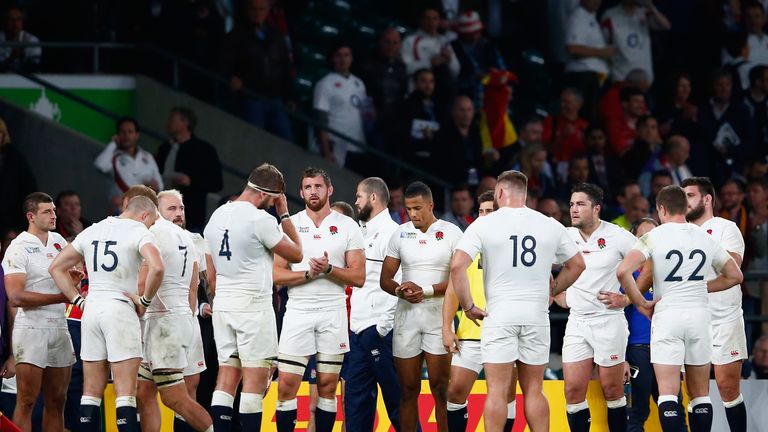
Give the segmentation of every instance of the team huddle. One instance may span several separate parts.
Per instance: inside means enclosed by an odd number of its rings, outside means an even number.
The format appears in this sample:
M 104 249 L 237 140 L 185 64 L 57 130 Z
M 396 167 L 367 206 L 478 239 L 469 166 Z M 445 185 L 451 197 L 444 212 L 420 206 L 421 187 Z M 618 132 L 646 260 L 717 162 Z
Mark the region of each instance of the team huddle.
M 32 193 L 24 203 L 29 229 L 12 242 L 2 262 L 10 303 L 18 308 L 11 336 L 17 371 L 19 401 L 13 419 L 24 431 L 31 430 L 31 407 L 43 389 L 45 430 L 63 430 L 64 396 L 75 357 L 62 302 L 83 308 L 81 354 L 84 376 L 78 431 L 101 431 L 103 393 L 110 377 L 115 385 L 117 429 L 122 432 L 159 431 L 162 423 L 156 394 L 176 413 L 175 430 L 229 432 L 236 414 L 243 431 L 261 431 L 264 397 L 277 369 L 277 432 L 294 431 L 297 418 L 297 392 L 310 360 L 315 362 L 318 395 L 313 417 L 317 432 L 332 432 L 336 421 L 338 384 L 344 382 L 344 412 L 347 431 L 373 431 L 379 387 L 394 429 L 411 432 L 420 430 L 418 406 L 422 369 L 425 363 L 439 431 L 467 430 L 467 396 L 483 369 L 488 389 L 483 416 L 486 431 L 511 431 L 516 418 L 516 383 L 522 388 L 525 418 L 532 432 L 549 431 L 549 406 L 542 387 L 550 352 L 549 307 L 553 301 L 571 309 L 562 346 L 567 418 L 571 431 L 588 431 L 592 420 L 585 394 L 595 366 L 606 402 L 608 427 L 612 432 L 627 431 L 628 417 L 624 387 L 629 330 L 623 309 L 631 304 L 651 319 L 650 358 L 658 387 L 658 415 L 664 432 L 684 429 L 685 410 L 680 397 L 682 368 L 689 397 L 688 420 L 692 431 L 710 431 L 713 413 L 708 384 L 712 365 L 731 431 L 746 431 L 746 410 L 739 388 L 741 362 L 747 354 L 741 298 L 743 239 L 734 223 L 713 216 L 714 188 L 707 178 L 689 178 L 682 186 L 667 186 L 655 197 L 660 226 L 652 219 L 635 235 L 599 218 L 604 192 L 592 183 L 575 185 L 570 200 L 571 228 L 526 207 L 527 177 L 516 170 L 500 174 L 495 190 L 479 195 L 480 217 L 465 230 L 435 217 L 431 189 L 417 181 L 405 190 L 405 205 L 410 221 L 398 226 L 388 214 L 389 191 L 381 178 L 366 178 L 356 188 L 358 222 L 331 208 L 332 181 L 324 170 L 308 168 L 300 178 L 300 194 L 306 208 L 292 216 L 288 210 L 283 175 L 273 166 L 265 163 L 252 171 L 240 196 L 215 210 L 201 236 L 184 230 L 183 197 L 175 190 L 156 192 L 138 185 L 124 195 L 122 213 L 87 228 L 69 244 L 55 232 L 56 214 L 51 197 L 43 193 Z M 198 286 L 211 286 L 214 335 L 219 367 L 210 413 L 195 401 L 197 383 L 205 362 L 196 314 Z M 274 286 L 287 288 L 288 300 L 279 337 L 273 301 Z M 352 287 L 348 318 L 346 287 Z M 79 289 L 87 273 L 88 294 Z

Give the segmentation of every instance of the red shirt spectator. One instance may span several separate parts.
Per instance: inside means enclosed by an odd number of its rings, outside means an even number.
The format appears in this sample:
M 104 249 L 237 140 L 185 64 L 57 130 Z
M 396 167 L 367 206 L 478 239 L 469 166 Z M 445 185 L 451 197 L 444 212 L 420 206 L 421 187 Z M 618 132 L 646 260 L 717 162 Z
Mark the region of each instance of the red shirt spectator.
M 649 90 L 650 86 L 646 73 L 641 69 L 637 69 L 630 72 L 624 81 L 614 82 L 608 90 L 604 93 L 599 102 L 599 114 L 605 125 L 607 125 L 613 120 L 621 117 L 622 107 L 620 94 L 623 88 L 634 87 L 645 93 Z
M 579 118 L 578 114 L 583 102 L 582 96 L 578 90 L 567 88 L 562 92 L 560 99 L 560 113 L 556 116 L 549 115 L 545 118 L 544 123 L 543 141 L 547 144 L 550 153 L 555 161 L 566 162 L 576 155 L 585 153 L 584 131 L 589 124 L 586 120 Z
M 608 122 L 607 126 L 610 148 L 613 153 L 617 155 L 622 155 L 632 144 L 636 137 L 636 133 L 635 129 L 638 119 L 646 113 L 645 97 L 641 90 L 633 87 L 627 87 L 621 90 L 620 95 L 622 110 L 623 115 Z

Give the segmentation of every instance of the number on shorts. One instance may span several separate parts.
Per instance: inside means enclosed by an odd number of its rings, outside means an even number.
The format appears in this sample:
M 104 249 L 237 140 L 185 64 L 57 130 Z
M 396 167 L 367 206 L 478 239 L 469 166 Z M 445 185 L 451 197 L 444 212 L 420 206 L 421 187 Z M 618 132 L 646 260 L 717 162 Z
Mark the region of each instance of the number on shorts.
M 114 241 L 105 241 L 104 244 L 105 244 L 103 254 L 105 256 L 111 256 L 112 260 L 112 264 L 110 266 L 106 266 L 102 263 L 100 267 L 103 270 L 107 272 L 111 272 L 115 270 L 118 264 L 118 257 L 115 252 L 110 250 L 110 246 L 116 246 L 118 242 Z M 93 260 L 93 270 L 94 272 L 98 271 L 99 264 L 98 263 L 98 253 L 99 245 L 100 241 L 97 240 L 92 242 L 93 247 L 94 245 Z
M 520 244 L 522 251 L 520 254 L 519 259 L 523 266 L 530 267 L 534 265 L 536 261 L 536 254 L 535 250 L 537 242 L 533 236 L 527 235 L 522 238 Z M 517 267 L 518 257 L 518 235 L 513 235 L 509 237 L 513 242 L 513 267 Z
M 231 259 L 232 254 L 230 248 L 229 242 L 228 229 L 225 229 L 225 232 L 223 236 L 221 246 L 218 255 L 226 257 L 229 262 Z
M 184 260 L 182 270 L 181 277 L 185 276 L 186 267 L 187 263 L 187 259 L 188 251 L 186 246 L 178 246 L 179 250 L 179 251 L 183 251 Z
M 677 257 L 677 262 L 673 268 L 663 281 L 669 282 L 678 282 L 683 281 L 683 277 L 675 275 L 682 265 L 683 259 L 683 255 L 681 251 L 677 250 L 670 250 L 665 257 L 667 260 Z M 700 281 L 704 279 L 703 275 L 698 274 L 702 269 L 706 261 L 706 256 L 705 252 L 699 249 L 695 249 L 689 253 L 688 259 L 694 259 L 694 257 L 698 255 L 701 259 L 698 265 L 690 276 L 688 277 L 687 281 Z

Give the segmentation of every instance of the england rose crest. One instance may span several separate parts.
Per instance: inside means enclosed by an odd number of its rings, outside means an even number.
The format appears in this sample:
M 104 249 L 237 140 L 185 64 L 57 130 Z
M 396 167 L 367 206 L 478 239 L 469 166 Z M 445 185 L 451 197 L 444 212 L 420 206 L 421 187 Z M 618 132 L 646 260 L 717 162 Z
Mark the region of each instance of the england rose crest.
M 331 235 L 336 235 L 338 232 L 338 228 L 335 226 L 330 226 L 329 229 Z
M 598 246 L 600 249 L 604 249 L 606 246 L 606 242 L 604 238 L 599 238 L 597 242 Z
M 443 240 L 444 236 L 444 233 L 442 231 L 438 231 L 435 233 L 435 237 L 437 241 Z
M 56 250 L 60 252 L 62 249 L 61 245 L 58 243 L 54 243 L 54 245 L 53 245 Z

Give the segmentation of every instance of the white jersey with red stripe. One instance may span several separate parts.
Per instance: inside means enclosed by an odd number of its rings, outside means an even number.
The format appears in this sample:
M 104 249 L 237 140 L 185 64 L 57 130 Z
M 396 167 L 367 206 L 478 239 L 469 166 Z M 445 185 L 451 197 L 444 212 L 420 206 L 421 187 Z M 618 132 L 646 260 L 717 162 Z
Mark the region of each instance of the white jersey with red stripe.
M 406 66 L 406 70 L 409 76 L 421 69 L 432 69 L 431 59 L 442 54 L 444 50 L 449 53 L 450 59 L 448 63 L 448 67 L 452 76 L 457 77 L 460 70 L 460 64 L 450 44 L 450 40 L 446 36 L 438 34 L 433 36 L 425 33 L 421 29 L 404 39 L 401 49 L 401 56 Z
M 137 151 L 134 157 L 117 148 L 116 142 L 110 142 L 107 146 L 99 155 L 94 162 L 95 167 L 104 173 L 113 176 L 115 183 L 112 189 L 112 195 L 116 196 L 120 195 L 126 191 L 132 186 L 141 184 L 145 185 L 156 184 L 159 190 L 163 190 L 164 186 L 158 167 L 153 155 L 140 147 L 137 147 Z
M 742 293 L 740 285 L 736 285 L 726 290 L 709 294 L 709 304 L 712 315 L 712 324 L 714 325 L 738 319 L 743 315 L 742 306 Z M 713 217 L 700 225 L 717 243 L 730 253 L 735 253 L 743 259 L 745 251 L 745 242 L 737 225 L 733 221 L 718 217 Z M 710 280 L 715 279 L 718 275 L 714 268 L 709 267 L 706 272 L 705 279 Z

